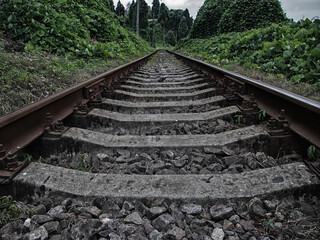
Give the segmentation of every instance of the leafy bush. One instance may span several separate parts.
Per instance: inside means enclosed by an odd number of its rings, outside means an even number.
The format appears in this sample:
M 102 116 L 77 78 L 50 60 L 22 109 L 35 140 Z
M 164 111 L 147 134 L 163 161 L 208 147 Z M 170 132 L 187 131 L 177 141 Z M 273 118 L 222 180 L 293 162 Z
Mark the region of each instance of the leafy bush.
M 230 4 L 231 0 L 206 0 L 204 4 L 200 8 L 196 18 L 190 32 L 190 37 L 193 38 L 204 38 L 216 35 L 218 32 L 218 25 L 222 15 L 224 13 L 225 9 L 227 9 Z
M 222 33 L 235 32 L 239 32 L 255 28 L 265 27 L 273 23 L 278 23 L 286 19 L 285 15 L 281 7 L 279 0 L 237 0 L 233 1 L 229 0 L 206 0 L 204 4 L 201 7 L 198 13 L 190 33 L 190 38 L 204 38 L 214 36 Z
M 170 32 L 169 30 L 166 36 L 166 41 L 169 45 L 174 46 L 176 45 L 176 38 L 174 33 L 172 33 L 174 32 L 170 30 Z
M 0 3 L 0 30 L 4 30 L 4 34 L 15 41 L 26 43 L 28 50 L 40 49 L 46 51 L 62 54 L 71 53 L 78 56 L 85 57 L 90 57 L 94 56 L 106 58 L 110 58 L 124 54 L 134 54 L 140 50 L 144 51 L 146 43 L 127 31 L 120 25 L 115 13 L 110 10 L 109 1 L 98 0 L 94 1 L 76 0 L 57 0 L 52 2 L 44 0 L 31 0 L 27 1 L 19 0 L 2 0 Z
M 248 30 L 254 28 L 259 28 L 268 26 L 272 23 L 278 23 L 284 21 L 286 18 L 280 3 L 279 0 L 233 0 L 227 9 L 222 15 L 218 25 L 218 32 L 221 33 L 236 32 L 240 32 Z
M 218 64 L 226 64 L 231 63 L 241 64 L 245 67 L 264 71 L 275 74 L 284 74 L 292 83 L 307 82 L 313 84 L 320 84 L 319 80 L 320 74 L 320 20 L 311 21 L 307 20 L 296 23 L 295 22 L 275 24 L 265 28 L 255 29 L 240 33 L 234 33 L 224 34 L 208 39 L 184 39 L 178 43 L 177 49 L 187 49 L 189 53 L 204 57 L 210 62 Z

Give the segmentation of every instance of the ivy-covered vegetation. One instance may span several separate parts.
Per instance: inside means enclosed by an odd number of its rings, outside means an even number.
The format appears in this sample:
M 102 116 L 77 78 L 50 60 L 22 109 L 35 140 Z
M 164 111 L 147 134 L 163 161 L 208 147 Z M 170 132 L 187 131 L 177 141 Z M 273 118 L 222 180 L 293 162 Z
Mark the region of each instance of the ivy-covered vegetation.
M 240 32 L 255 28 L 259 28 L 268 26 L 272 23 L 278 23 L 287 20 L 281 6 L 279 0 L 206 0 L 199 10 L 190 34 L 191 38 L 204 38 L 214 36 L 218 34 L 232 32 Z
M 206 39 L 196 39 L 188 38 L 180 41 L 177 47 L 178 51 L 186 51 L 190 54 L 204 58 L 209 62 L 217 64 L 224 65 L 231 63 L 239 64 L 247 68 L 255 69 L 285 77 L 292 83 L 304 82 L 315 85 L 319 90 L 320 86 L 319 76 L 320 78 L 320 20 L 311 21 L 307 19 L 298 23 L 292 22 L 288 23 L 274 24 L 265 28 L 253 29 L 248 31 L 235 33 L 223 34 Z
M 98 0 L 93 1 L 79 0 L 57 0 L 53 1 L 39 0 L 2 0 L 0 3 L 0 28 L 4 33 L 5 36 L 15 41 L 26 44 L 26 51 L 41 50 L 53 53 L 64 54 L 70 54 L 82 57 L 91 57 L 112 58 L 130 54 L 136 55 L 144 51 L 148 50 L 148 44 L 120 25 L 119 21 L 112 9 L 114 8 L 110 1 Z

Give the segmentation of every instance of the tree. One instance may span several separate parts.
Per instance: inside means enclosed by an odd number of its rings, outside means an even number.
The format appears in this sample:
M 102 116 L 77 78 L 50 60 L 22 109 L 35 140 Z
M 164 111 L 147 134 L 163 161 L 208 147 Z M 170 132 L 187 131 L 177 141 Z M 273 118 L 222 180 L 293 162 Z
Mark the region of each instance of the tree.
M 113 0 L 109 0 L 110 8 L 111 11 L 115 12 L 114 5 L 114 4 Z
M 222 15 L 228 8 L 231 1 L 232 0 L 206 0 L 199 10 L 196 18 L 190 32 L 190 37 L 195 38 L 204 38 L 212 36 L 217 35 L 218 31 L 218 25 Z
M 152 8 L 153 18 L 157 19 L 159 14 L 160 4 L 159 0 L 153 0 L 152 4 Z
M 115 11 L 118 16 L 124 16 L 125 14 L 125 9 L 121 2 L 119 1 L 121 0 L 119 0 L 117 4 L 116 10 Z
M 158 22 L 162 24 L 161 25 L 165 26 L 169 18 L 169 10 L 167 6 L 163 3 L 161 3 L 159 11 Z
M 137 9 L 136 18 L 136 35 L 139 36 L 139 29 L 140 25 L 139 27 L 140 17 L 140 0 L 137 0 L 136 9 Z
M 176 37 L 173 31 L 171 30 L 169 30 L 166 36 L 166 42 L 172 46 L 175 46 L 176 44 Z
M 140 30 L 144 30 L 145 36 L 147 29 L 148 31 L 148 10 L 149 12 L 148 4 L 144 1 L 146 0 L 139 0 L 139 17 L 138 19 L 137 16 L 137 2 L 132 1 L 132 3 L 131 3 L 128 16 L 129 26 L 132 30 L 137 32 L 137 20 L 139 19 L 139 36 L 140 34 Z
M 156 46 L 155 45 L 155 41 L 154 43 L 155 40 L 154 38 L 155 30 L 155 19 L 157 19 L 159 14 L 159 10 L 160 4 L 159 0 L 153 0 L 152 7 L 152 20 L 153 18 L 152 27 L 152 47 Z
M 188 29 L 187 21 L 185 17 L 186 16 L 183 16 L 180 21 L 178 29 L 178 39 L 179 39 L 183 38 L 187 36 L 189 32 L 189 27 Z
M 193 18 L 191 17 L 189 12 L 188 9 L 185 9 L 183 13 L 183 15 L 186 19 L 187 27 L 188 25 L 188 30 L 190 30 L 193 22 Z
M 254 28 L 258 28 L 265 27 L 273 23 L 278 23 L 287 19 L 279 1 L 280 0 L 235 0 L 231 2 L 229 7 L 222 15 L 218 25 L 218 29 L 219 33 L 235 32 L 239 32 L 247 30 Z

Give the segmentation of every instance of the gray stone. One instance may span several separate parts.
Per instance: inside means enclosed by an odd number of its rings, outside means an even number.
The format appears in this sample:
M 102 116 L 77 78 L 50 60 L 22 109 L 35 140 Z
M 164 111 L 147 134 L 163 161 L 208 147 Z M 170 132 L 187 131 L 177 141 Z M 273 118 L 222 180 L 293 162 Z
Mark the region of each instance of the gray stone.
M 191 204 L 184 204 L 183 206 L 182 204 L 181 211 L 187 213 L 185 214 L 195 215 L 200 214 L 202 212 L 202 208 L 201 205 Z
M 54 218 L 61 213 L 65 212 L 66 210 L 65 206 L 59 205 L 49 210 L 47 214 L 52 217 Z
M 240 221 L 240 217 L 237 215 L 233 215 L 229 218 L 229 222 L 230 221 L 234 224 L 241 222 Z
M 110 233 L 109 236 L 110 240 L 121 240 L 120 236 L 115 233 Z
M 159 232 L 159 231 L 156 230 L 152 231 L 149 235 L 149 239 L 152 240 L 161 240 L 163 235 Z
M 186 165 L 188 161 L 188 159 L 182 158 L 178 159 L 176 159 L 171 161 L 172 165 L 178 168 L 180 168 Z
M 122 208 L 126 210 L 131 211 L 133 209 L 134 209 L 135 206 L 130 202 L 126 201 L 123 203 L 123 204 Z
M 160 231 L 161 232 L 165 232 L 169 230 L 171 226 L 171 222 L 172 224 L 174 221 L 173 217 L 171 215 L 167 214 L 164 214 L 158 217 L 154 220 L 152 221 L 153 227 Z
M 77 222 L 71 229 L 71 235 L 73 238 L 74 239 L 90 239 L 94 234 L 98 233 L 103 225 L 101 221 L 97 219 L 85 219 Z
M 149 208 L 142 203 L 143 202 L 137 201 L 135 203 L 135 210 L 138 211 L 141 217 L 145 216 L 149 211 Z
M 41 204 L 37 206 L 32 210 L 34 210 L 36 214 L 43 215 L 47 213 L 47 210 L 45 205 L 43 204 Z
M 236 164 L 245 164 L 244 162 L 244 158 L 240 156 L 227 156 L 229 157 L 224 157 L 223 159 L 226 165 L 228 166 Z
M 226 206 L 221 204 L 217 205 L 214 205 L 214 206 L 210 208 L 210 213 L 214 220 L 220 220 L 227 219 L 232 216 L 233 212 L 233 208 L 231 207 Z
M 39 224 L 40 224 L 40 225 L 53 220 L 53 218 L 47 215 L 34 215 L 33 217 L 32 215 L 31 221 L 33 221 Z
M 123 156 L 125 158 L 129 158 L 131 154 L 130 153 L 128 150 L 118 149 L 117 151 L 118 155 Z
M 64 220 L 70 219 L 74 219 L 76 218 L 75 214 L 71 212 L 72 213 L 61 213 L 55 217 L 57 218 L 57 219 L 61 221 Z
M 143 160 L 148 161 L 152 161 L 152 159 L 148 154 L 144 153 L 142 153 L 141 155 L 140 153 L 140 158 Z
M 24 222 L 24 226 L 28 228 L 30 228 L 31 223 L 31 219 L 29 218 L 27 218 Z
M 1 237 L 2 240 L 22 240 L 23 238 L 23 236 L 14 234 L 3 234 Z
M 256 155 L 256 159 L 261 163 L 268 161 L 268 160 L 264 152 L 257 152 Z
M 233 230 L 234 226 L 232 222 L 228 220 L 225 219 L 223 223 L 223 230 L 228 230 L 229 231 Z
M 50 221 L 52 222 L 48 222 L 43 225 L 46 229 L 49 234 L 53 233 L 54 234 L 59 233 L 59 222 L 57 221 Z
M 253 204 L 250 210 L 251 210 L 250 212 L 255 215 L 261 217 L 263 217 L 266 213 L 265 209 L 264 209 L 258 204 Z
M 266 206 L 269 211 L 275 210 L 278 204 L 278 200 L 274 200 L 270 201 L 268 200 L 264 200 L 263 202 L 265 206 Z
M 49 240 L 61 240 L 61 236 L 62 235 L 59 234 L 51 236 Z
M 143 221 L 139 214 L 137 212 L 133 212 L 124 219 L 124 222 L 131 223 L 133 223 L 139 225 L 143 224 Z
M 235 226 L 235 232 L 240 233 L 244 233 L 244 230 L 241 224 L 237 223 Z
M 148 218 L 152 220 L 162 214 L 166 212 L 168 210 L 164 207 L 151 207 L 147 213 L 148 214 L 146 214 Z
M 86 209 L 88 213 L 90 213 L 92 216 L 97 217 L 101 214 L 102 211 L 98 208 L 95 206 L 89 206 L 91 207 L 87 207 L 87 209 Z
M 279 222 L 275 222 L 274 225 L 275 230 L 281 230 L 283 226 L 283 224 Z
M 224 231 L 220 228 L 214 228 L 211 235 L 212 240 L 223 240 L 225 235 Z
M 223 167 L 220 163 L 216 163 L 209 165 L 207 168 L 208 170 L 216 173 L 222 171 Z
M 156 230 L 152 227 L 151 222 L 149 219 L 144 219 L 144 224 L 143 222 L 144 229 L 147 235 L 148 235 L 154 230 Z
M 108 161 L 110 160 L 110 156 L 107 154 L 103 153 L 99 153 L 95 156 L 101 161 L 105 161 L 103 162 Z
M 244 220 L 241 220 L 240 223 L 242 227 L 243 227 L 245 231 L 253 231 L 255 229 L 254 222 L 251 220 L 246 220 L 248 221 Z
M 169 150 L 166 152 L 166 157 L 172 160 L 173 158 L 174 160 L 175 154 L 173 151 Z
M 173 239 L 181 240 L 182 239 L 186 236 L 186 234 L 184 230 L 175 226 L 165 234 L 171 237 L 173 237 Z
M 119 234 L 122 239 L 125 239 L 125 237 L 133 235 L 136 231 L 137 230 L 137 226 L 132 224 L 121 224 L 117 230 Z
M 48 239 L 48 233 L 44 226 L 40 226 L 39 228 L 34 230 L 29 233 L 25 234 L 24 238 L 22 239 L 25 240 L 44 240 Z

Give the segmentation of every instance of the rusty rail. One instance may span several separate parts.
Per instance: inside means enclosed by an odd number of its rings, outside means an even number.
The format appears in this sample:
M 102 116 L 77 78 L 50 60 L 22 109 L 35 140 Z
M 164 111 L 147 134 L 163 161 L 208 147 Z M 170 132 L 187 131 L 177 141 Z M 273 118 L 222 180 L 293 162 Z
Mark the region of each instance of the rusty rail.
M 232 82 L 236 85 L 240 86 L 238 90 L 245 94 L 253 94 L 257 102 L 258 107 L 266 111 L 271 116 L 277 120 L 282 109 L 285 109 L 285 117 L 288 122 L 289 127 L 292 131 L 301 136 L 315 146 L 320 147 L 320 103 L 287 91 L 270 85 L 263 82 L 246 77 L 240 74 L 229 71 L 224 69 L 184 55 L 169 51 L 169 52 L 174 54 L 188 64 L 194 69 L 198 69 L 210 76 L 218 76 L 218 80 L 222 81 L 226 78 L 229 83 Z M 240 84 L 246 84 L 244 86 Z
M 57 122 L 67 117 L 73 112 L 75 107 L 79 102 L 84 103 L 99 100 L 101 91 L 112 91 L 113 85 L 121 78 L 122 78 L 140 66 L 152 56 L 155 52 L 151 53 L 151 54 L 127 64 L 121 66 L 100 75 L 66 90 L 35 103 L 10 114 L 0 118 L 0 143 L 2 150 L 0 148 L 0 160 L 6 156 L 10 152 L 13 154 L 30 144 L 30 143 L 43 134 L 45 128 L 48 123 L 46 121 L 47 113 L 51 114 L 50 122 Z

